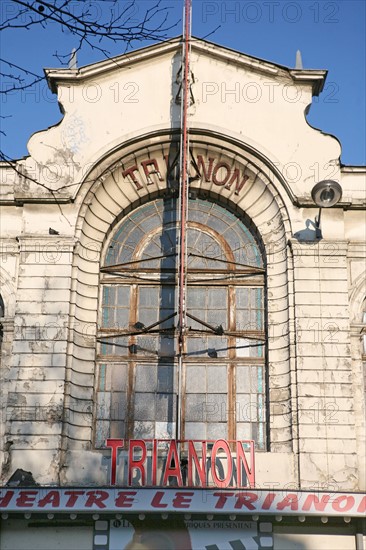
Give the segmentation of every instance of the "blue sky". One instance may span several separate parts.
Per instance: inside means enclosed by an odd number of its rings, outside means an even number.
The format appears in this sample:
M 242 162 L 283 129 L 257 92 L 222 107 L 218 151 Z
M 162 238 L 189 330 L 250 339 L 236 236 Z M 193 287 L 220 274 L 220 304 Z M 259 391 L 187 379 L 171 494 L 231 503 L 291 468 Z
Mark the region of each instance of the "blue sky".
M 206 38 L 214 42 L 250 55 L 294 68 L 297 48 L 301 50 L 304 68 L 328 69 L 328 76 L 323 93 L 314 100 L 308 119 L 311 125 L 336 136 L 342 144 L 341 162 L 350 165 L 362 165 L 366 163 L 365 124 L 365 65 L 365 31 L 366 17 L 364 0 L 327 1 L 323 0 L 193 0 L 193 35 Z M 45 81 L 28 90 L 1 97 L 1 127 L 5 135 L 1 134 L 1 148 L 9 157 L 18 158 L 27 154 L 26 144 L 32 133 L 57 123 L 62 119 L 55 96 L 51 94 Z M 35 27 L 31 30 L 7 30 L 1 33 L 1 57 L 10 60 L 38 74 L 42 72 L 43 67 L 61 67 L 60 63 L 54 55 L 56 51 L 63 53 L 70 52 L 75 44 L 75 38 L 68 33 L 61 32 L 52 24 L 47 28 Z M 172 24 L 182 18 L 183 0 L 161 0 L 161 6 L 169 8 L 169 20 Z M 77 56 L 79 66 L 103 59 L 102 53 L 86 48 Z M 151 7 L 156 0 L 138 0 L 131 16 L 137 20 L 142 16 L 146 7 Z M 11 0 L 2 0 L 0 6 L 2 18 L 14 12 L 14 5 Z M 96 0 L 90 4 L 97 14 L 103 9 L 110 7 L 111 3 L 104 0 L 102 9 Z M 123 44 L 109 45 L 110 55 L 117 55 L 123 52 Z M 181 22 L 169 32 L 169 36 L 181 35 Z M 149 43 L 135 43 L 136 49 Z M 8 85 L 5 77 L 2 85 Z M 119 0 L 120 4 L 124 4 L 126 0 Z

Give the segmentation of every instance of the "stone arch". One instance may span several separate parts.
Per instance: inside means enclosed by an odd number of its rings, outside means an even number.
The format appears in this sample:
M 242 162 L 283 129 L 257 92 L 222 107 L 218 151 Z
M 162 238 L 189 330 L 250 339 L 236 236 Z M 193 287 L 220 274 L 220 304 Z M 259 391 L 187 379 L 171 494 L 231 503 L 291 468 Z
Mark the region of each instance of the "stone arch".
M 99 275 L 101 256 L 104 245 L 111 231 L 123 216 L 137 206 L 167 192 L 167 185 L 164 178 L 154 177 L 152 183 L 138 188 L 131 179 L 127 181 L 122 175 L 126 168 L 169 149 L 172 138 L 171 134 L 148 137 L 117 152 L 113 151 L 108 159 L 102 159 L 87 177 L 88 182 L 75 200 L 79 207 L 76 236 L 78 240 L 74 256 L 72 292 L 65 404 L 67 421 L 64 425 L 64 449 L 77 451 L 91 447 L 93 423 L 94 373 L 95 365 Z M 290 200 L 277 176 L 266 161 L 258 154 L 245 149 L 243 144 L 228 143 L 220 138 L 196 133 L 191 139 L 191 145 L 194 151 L 218 156 L 224 162 L 230 162 L 233 169 L 238 166 L 250 177 L 239 193 L 234 184 L 226 187 L 202 179 L 193 183 L 191 187 L 204 197 L 208 196 L 236 213 L 240 217 L 250 220 L 251 228 L 263 244 L 267 267 L 269 395 L 270 410 L 269 429 L 270 451 L 293 452 L 291 416 L 292 359 L 290 355 L 293 318 L 291 299 L 292 293 L 291 260 L 287 243 L 291 233 L 288 211 Z
M 9 359 L 11 342 L 13 337 L 14 329 L 15 298 L 16 295 L 14 282 L 8 272 L 1 266 L 0 269 L 0 287 L 1 291 L 0 296 L 0 321 L 1 325 L 0 330 L 1 331 L 0 336 L 1 355 L 7 354 Z
M 15 286 L 13 281 L 11 277 L 8 273 L 4 268 L 5 267 L 0 267 L 0 282 L 1 294 L 4 306 L 5 317 L 9 318 L 14 316 L 15 308 Z
M 363 271 L 355 280 L 349 296 L 350 312 L 350 317 L 351 337 L 353 344 L 351 347 L 353 359 L 358 363 L 362 362 L 362 357 L 365 353 L 365 337 L 364 332 L 366 308 L 366 281 Z
M 365 310 L 366 306 L 366 282 L 364 272 L 362 272 L 354 282 L 352 289 L 350 293 L 350 318 L 351 324 L 359 324 L 363 322 L 363 314 Z

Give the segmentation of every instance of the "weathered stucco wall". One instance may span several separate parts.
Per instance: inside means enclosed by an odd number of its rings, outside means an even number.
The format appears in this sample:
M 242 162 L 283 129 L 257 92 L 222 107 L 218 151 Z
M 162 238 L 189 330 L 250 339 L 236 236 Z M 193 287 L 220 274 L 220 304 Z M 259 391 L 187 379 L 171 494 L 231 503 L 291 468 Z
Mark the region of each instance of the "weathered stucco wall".
M 307 126 L 304 112 L 324 75 L 318 71 L 295 72 L 199 42 L 193 47 L 192 64 L 195 80 L 192 89 L 195 102 L 189 109 L 193 157 L 214 158 L 249 176 L 242 188 L 223 184 L 226 169 L 217 172 L 217 180 L 202 175 L 191 186 L 250 218 L 264 244 L 267 259 L 269 410 L 269 452 L 257 453 L 257 486 L 317 487 L 350 490 L 364 489 L 365 405 L 361 336 L 365 291 L 365 169 L 340 168 L 338 141 Z M 108 454 L 93 448 L 96 331 L 98 320 L 100 263 L 111 227 L 130 209 L 167 189 L 163 158 L 172 140 L 172 129 L 179 127 L 180 106 L 175 101 L 179 89 L 175 78 L 181 64 L 177 41 L 127 56 L 111 66 L 106 62 L 78 71 L 50 71 L 49 76 L 66 114 L 60 125 L 34 135 L 29 142 L 30 156 L 16 164 L 17 171 L 38 180 L 43 186 L 21 176 L 5 164 L 0 167 L 2 181 L 1 292 L 5 303 L 4 334 L 1 369 L 2 413 L 0 426 L 2 478 L 5 482 L 18 467 L 32 472 L 38 484 L 105 484 L 108 479 Z M 315 240 L 314 220 L 318 212 L 310 197 L 312 186 L 325 177 L 338 180 L 343 188 L 342 202 L 322 214 L 322 241 Z M 162 179 L 153 176 L 150 184 L 140 162 L 149 158 L 158 158 Z M 139 187 L 125 171 L 136 164 Z

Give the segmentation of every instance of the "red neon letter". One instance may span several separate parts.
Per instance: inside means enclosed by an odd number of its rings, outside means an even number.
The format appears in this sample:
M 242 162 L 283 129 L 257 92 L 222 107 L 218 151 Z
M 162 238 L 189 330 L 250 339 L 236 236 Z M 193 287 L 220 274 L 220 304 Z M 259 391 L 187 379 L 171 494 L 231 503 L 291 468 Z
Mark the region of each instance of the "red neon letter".
M 312 495 L 308 495 L 302 507 L 303 512 L 304 511 L 308 511 L 313 507 L 318 511 L 324 511 L 330 497 L 330 495 L 324 495 L 322 496 L 320 502 L 319 499 L 316 495 L 310 494 Z
M 263 510 L 267 510 L 270 509 L 273 502 L 276 496 L 276 494 L 274 493 L 268 493 L 263 503 L 262 508 Z
M 202 443 L 202 453 L 201 464 L 200 464 L 194 445 L 194 441 L 189 441 L 188 446 L 188 485 L 192 486 L 196 484 L 193 481 L 193 462 L 194 462 L 199 478 L 201 487 L 205 488 L 207 484 L 206 479 L 206 460 L 207 444 L 204 440 Z
M 192 496 L 195 494 L 192 492 L 179 492 L 181 493 L 176 493 L 176 495 L 172 503 L 174 508 L 189 508 L 190 502 L 191 504 Z
M 332 506 L 334 510 L 340 512 L 344 512 L 348 511 L 354 506 L 355 502 L 355 500 L 353 496 L 347 496 L 346 495 L 338 497 L 333 501 Z M 344 502 L 345 500 L 345 504 L 341 506 L 341 503 Z
M 69 491 L 65 491 L 64 495 L 70 495 L 68 500 L 67 501 L 65 506 L 69 508 L 69 507 L 72 508 L 76 503 L 79 497 L 80 496 L 84 495 L 85 491 L 81 490 L 79 491 L 75 491 L 71 490 Z
M 222 439 L 218 439 L 214 444 L 211 454 L 211 469 L 212 477 L 216 486 L 219 487 L 224 488 L 228 486 L 231 480 L 233 468 L 232 458 L 228 442 Z M 227 473 L 224 479 L 219 478 L 216 473 L 216 457 L 217 453 L 220 448 L 224 450 L 226 454 L 227 460 Z
M 85 507 L 91 507 L 95 504 L 98 508 L 106 508 L 106 504 L 104 502 L 108 497 L 109 495 L 107 491 L 97 490 L 95 491 L 90 491 L 86 493 L 87 497 L 88 497 L 86 503 L 85 502 Z
M 363 498 L 358 508 L 357 507 L 357 512 L 365 512 L 366 510 L 366 497 L 363 497 Z
M 14 495 L 14 491 L 6 491 L 5 496 L 0 497 L 0 508 L 6 508 L 11 500 L 12 496 Z
M 116 507 L 125 508 L 131 508 L 134 500 L 134 498 L 132 498 L 136 495 L 137 491 L 120 491 L 115 501 L 115 503 Z
M 124 439 L 107 439 L 106 442 L 106 446 L 112 448 L 111 461 L 111 469 L 110 484 L 115 486 L 116 482 L 116 477 L 117 455 L 117 449 L 123 447 L 124 443 Z
M 157 485 L 157 454 L 158 444 L 158 440 L 154 439 L 153 441 L 152 458 L 152 464 L 151 469 L 152 467 L 152 485 L 155 486 Z
M 19 495 L 16 501 L 16 505 L 20 507 L 28 507 L 34 503 L 36 496 L 37 494 L 38 496 L 38 491 L 20 491 Z
M 253 493 L 247 492 L 245 493 L 238 493 L 235 495 L 237 499 L 236 503 L 234 507 L 238 509 L 242 508 L 244 506 L 250 510 L 255 510 L 256 507 L 252 504 L 254 502 L 258 500 L 258 496 Z
M 128 474 L 128 485 L 132 486 L 133 470 L 135 469 L 139 470 L 141 475 L 141 485 L 145 487 L 146 481 L 145 468 L 144 464 L 147 456 L 146 443 L 142 440 L 130 440 L 129 452 L 128 465 L 129 463 Z M 134 449 L 136 448 L 141 449 L 142 455 L 140 459 L 134 461 Z
M 237 472 L 237 477 L 238 487 L 241 488 L 242 486 L 242 465 L 244 466 L 244 470 L 248 481 L 249 487 L 254 487 L 255 483 L 254 457 L 254 443 L 250 440 L 251 469 L 249 469 L 242 442 L 237 440 L 236 445 Z
M 218 500 L 215 506 L 216 509 L 222 509 L 226 503 L 228 497 L 235 496 L 231 493 L 227 493 L 224 492 L 220 493 L 213 493 L 213 496 L 217 496 L 218 498 Z
M 161 491 L 158 491 L 154 496 L 151 502 L 151 506 L 155 508 L 166 508 L 167 506 L 167 504 L 163 503 L 161 503 L 161 501 L 165 493 Z
M 290 506 L 292 511 L 293 510 L 298 510 L 298 496 L 295 494 L 289 494 L 279 503 L 277 505 L 277 509 L 282 511 L 285 507 Z
M 53 507 L 59 507 L 60 503 L 60 496 L 59 492 L 55 490 L 50 490 L 45 496 L 45 497 L 39 500 L 38 505 L 40 507 L 44 507 L 50 504 Z
M 182 486 L 183 484 L 180 467 L 180 462 L 177 448 L 176 441 L 172 440 L 170 443 L 163 479 L 163 485 L 166 485 L 169 477 L 175 477 L 177 480 L 178 486 Z M 173 460 L 174 462 L 174 466 L 171 466 Z

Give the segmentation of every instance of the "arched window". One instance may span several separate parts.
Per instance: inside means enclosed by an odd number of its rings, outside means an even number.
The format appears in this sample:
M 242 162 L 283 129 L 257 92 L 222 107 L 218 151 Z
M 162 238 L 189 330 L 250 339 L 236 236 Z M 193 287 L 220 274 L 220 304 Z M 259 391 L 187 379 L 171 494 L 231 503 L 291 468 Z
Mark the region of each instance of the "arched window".
M 264 297 L 265 271 L 259 246 L 250 230 L 235 214 L 208 200 L 189 200 L 187 231 L 188 265 L 187 288 L 187 333 L 181 390 L 182 414 L 182 439 L 254 439 L 259 450 L 266 446 L 265 366 L 265 316 Z M 98 338 L 98 365 L 96 401 L 96 446 L 102 446 L 106 437 L 145 438 L 175 438 L 177 407 L 177 238 L 177 201 L 173 199 L 158 199 L 136 209 L 122 219 L 110 239 L 101 272 L 101 308 Z

